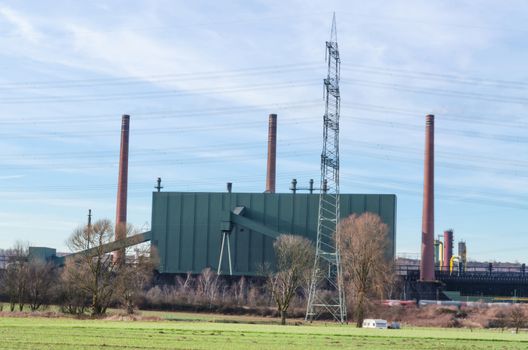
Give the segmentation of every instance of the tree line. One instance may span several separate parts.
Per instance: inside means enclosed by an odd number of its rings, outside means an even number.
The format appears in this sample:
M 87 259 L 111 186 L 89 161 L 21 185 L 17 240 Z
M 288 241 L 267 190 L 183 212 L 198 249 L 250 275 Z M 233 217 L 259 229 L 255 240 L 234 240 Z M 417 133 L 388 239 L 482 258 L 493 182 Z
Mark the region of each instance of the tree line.
M 57 303 L 64 312 L 79 315 L 88 313 L 94 316 L 104 315 L 110 306 L 119 306 L 128 313 L 132 313 L 140 305 L 154 307 L 172 302 L 190 305 L 198 303 L 229 303 L 262 307 L 275 305 L 282 324 L 286 323 L 288 313 L 292 306 L 299 311 L 305 307 L 315 252 L 314 243 L 300 236 L 288 234 L 280 235 L 274 242 L 276 265 L 273 270 L 263 265 L 262 272 L 263 284 L 248 283 L 245 278 L 234 285 L 225 285 L 211 269 L 204 270 L 200 276 L 177 277 L 174 286 L 153 286 L 151 282 L 157 261 L 154 252 L 139 252 L 132 260 L 121 262 L 114 259 L 105 249 L 105 244 L 112 242 L 114 237 L 114 228 L 109 220 L 104 219 L 75 229 L 67 243 L 72 252 L 81 252 L 66 258 L 64 266 L 60 268 L 51 263 L 29 257 L 27 245 L 19 244 L 7 251 L 7 264 L 1 275 L 0 291 L 9 304 L 9 310 L 23 310 L 26 305 L 33 311 L 42 309 L 46 304 Z M 349 311 L 359 327 L 366 313 L 374 301 L 384 298 L 391 290 L 393 283 L 392 263 L 385 253 L 388 240 L 388 228 L 376 214 L 366 213 L 359 216 L 353 215 L 341 221 L 336 238 L 340 251 Z M 127 235 L 135 234 L 134 229 L 129 225 Z
M 21 310 L 28 305 L 31 311 L 37 311 L 52 303 L 58 304 L 63 312 L 79 315 L 89 312 L 93 316 L 104 315 L 110 305 L 120 306 L 129 313 L 133 313 L 139 298 L 146 286 L 150 283 L 155 267 L 155 260 L 150 252 L 143 252 L 136 255 L 132 262 L 119 262 L 104 250 L 104 245 L 113 241 L 114 233 L 112 222 L 105 219 L 86 226 L 77 228 L 66 243 L 73 252 L 81 252 L 65 258 L 65 266 L 59 267 L 53 263 L 29 255 L 27 244 L 17 243 L 13 248 L 4 252 L 7 258 L 6 265 L 0 276 L 0 291 L 8 302 L 10 311 Z M 132 233 L 133 229 L 130 225 L 127 229 Z

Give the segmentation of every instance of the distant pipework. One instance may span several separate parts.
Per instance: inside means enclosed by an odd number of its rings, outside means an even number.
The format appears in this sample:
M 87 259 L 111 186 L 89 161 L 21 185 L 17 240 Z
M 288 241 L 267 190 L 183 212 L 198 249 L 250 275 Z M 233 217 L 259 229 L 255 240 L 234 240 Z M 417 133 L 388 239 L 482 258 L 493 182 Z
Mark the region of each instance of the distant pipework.
M 466 242 L 464 241 L 459 241 L 458 244 L 458 254 L 460 258 L 460 269 L 461 271 L 465 271 L 467 260 L 467 251 Z
M 118 240 L 126 238 L 127 206 L 128 169 L 129 141 L 130 115 L 123 115 L 122 119 L 120 153 L 117 198 L 116 211 L 115 240 Z M 125 252 L 124 248 L 114 252 L 114 260 L 120 262 L 124 261 Z
M 438 239 L 434 241 L 435 263 L 435 268 L 439 267 L 437 268 L 443 269 L 444 264 L 443 260 L 444 256 L 444 248 L 443 250 L 444 245 L 442 239 Z
M 156 192 L 161 192 L 161 189 L 163 189 L 163 186 L 161 186 L 162 179 L 159 176 L 157 179 L 157 184 L 154 188 L 158 191 Z
M 453 244 L 454 236 L 453 231 L 454 230 L 450 229 L 445 231 L 444 232 L 444 259 L 443 257 L 444 265 L 442 269 L 442 270 L 447 271 L 449 271 L 449 263 L 451 260 L 452 255 L 453 257 Z
M 268 143 L 267 173 L 266 174 L 266 193 L 275 193 L 276 189 L 276 153 L 277 131 L 277 114 L 270 114 L 269 117 Z
M 421 249 L 420 278 L 423 281 L 435 281 L 434 264 L 434 115 L 426 115 L 426 121 L 425 149 L 424 170 L 424 185 L 423 202 L 422 225 L 422 242 Z
M 294 177 L 294 179 L 292 179 L 290 189 L 294 195 L 295 193 L 296 195 L 297 189 L 297 181 Z
M 293 194 L 295 194 L 300 191 L 307 191 L 311 194 L 313 194 L 315 188 L 314 187 L 314 180 L 312 179 L 309 180 L 309 184 L 308 187 L 300 187 L 299 188 L 297 179 L 293 178 L 295 179 L 292 179 L 291 184 L 289 189 L 291 190 Z

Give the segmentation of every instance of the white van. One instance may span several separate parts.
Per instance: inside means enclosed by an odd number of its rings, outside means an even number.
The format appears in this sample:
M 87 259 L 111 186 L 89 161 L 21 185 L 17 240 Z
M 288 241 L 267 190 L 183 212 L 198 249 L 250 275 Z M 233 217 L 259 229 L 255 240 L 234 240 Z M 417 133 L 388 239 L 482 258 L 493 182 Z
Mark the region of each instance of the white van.
M 385 329 L 389 328 L 388 327 L 388 324 L 386 320 L 378 319 L 364 319 L 362 327 L 365 328 Z

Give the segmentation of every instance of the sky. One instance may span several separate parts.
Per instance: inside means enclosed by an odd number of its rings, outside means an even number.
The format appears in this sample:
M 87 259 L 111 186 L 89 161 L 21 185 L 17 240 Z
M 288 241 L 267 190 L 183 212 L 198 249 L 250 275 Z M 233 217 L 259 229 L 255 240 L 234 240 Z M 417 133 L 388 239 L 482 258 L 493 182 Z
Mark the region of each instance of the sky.
M 525 224 L 528 212 L 528 80 L 527 19 L 528 5 L 525 1 L 278 1 L 1 1 L 0 4 L 0 248 L 7 248 L 19 240 L 68 252 L 65 241 L 74 229 L 85 222 L 88 209 L 92 209 L 95 219 L 115 217 L 121 114 L 131 114 L 128 222 L 147 230 L 151 219 L 151 197 L 158 176 L 167 191 L 225 191 L 225 183 L 231 180 L 235 192 L 263 192 L 265 184 L 268 113 L 278 113 L 277 192 L 287 192 L 292 177 L 305 186 L 312 177 L 318 182 L 322 142 L 323 82 L 325 75 L 325 42 L 330 36 L 332 13 L 336 12 L 338 41 L 342 61 L 340 147 L 342 193 L 385 193 L 397 195 L 397 254 L 417 258 L 420 247 L 425 114 L 436 115 L 435 235 L 454 228 L 455 241 L 466 240 L 469 260 L 528 262 L 528 230 Z

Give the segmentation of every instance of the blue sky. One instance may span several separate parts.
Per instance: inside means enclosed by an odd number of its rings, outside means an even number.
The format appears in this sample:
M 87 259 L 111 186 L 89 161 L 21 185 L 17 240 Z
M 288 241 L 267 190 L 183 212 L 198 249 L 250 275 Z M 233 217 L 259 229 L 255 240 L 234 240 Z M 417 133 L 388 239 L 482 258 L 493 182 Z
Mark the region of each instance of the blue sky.
M 329 36 L 332 12 L 336 12 L 339 43 L 342 57 L 341 190 L 345 193 L 395 193 L 398 197 L 397 253 L 415 256 L 420 247 L 424 130 L 424 115 L 436 114 L 436 234 L 453 227 L 456 240 L 467 240 L 469 259 L 527 261 L 528 166 L 527 69 L 528 53 L 526 44 L 528 4 L 522 1 L 460 1 L 454 2 L 438 1 L 110 1 L 2 1 L 0 11 L 0 247 L 6 248 L 18 240 L 66 250 L 65 240 L 75 227 L 85 221 L 89 207 L 97 218 L 114 218 L 121 113 L 131 114 L 129 198 L 129 221 L 142 228 L 150 222 L 151 192 L 159 175 L 167 191 L 224 191 L 226 181 L 233 181 L 235 191 L 264 191 L 268 113 L 278 113 L 278 191 L 286 191 L 293 177 L 301 184 L 318 177 L 323 113 L 324 42 Z

